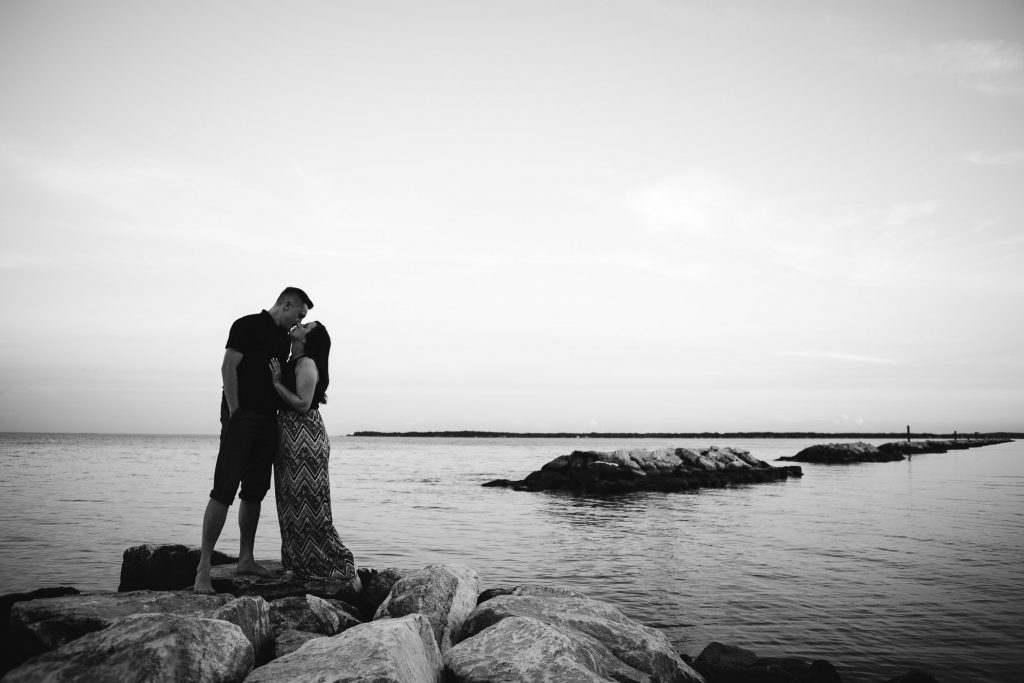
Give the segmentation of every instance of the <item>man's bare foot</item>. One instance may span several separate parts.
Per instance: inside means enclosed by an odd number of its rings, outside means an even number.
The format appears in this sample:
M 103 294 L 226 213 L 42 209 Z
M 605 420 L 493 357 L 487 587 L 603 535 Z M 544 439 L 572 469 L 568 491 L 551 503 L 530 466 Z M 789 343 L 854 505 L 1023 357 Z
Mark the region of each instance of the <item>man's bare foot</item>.
M 213 589 L 212 585 L 209 568 L 200 568 L 197 571 L 194 587 L 194 592 L 197 594 L 213 595 L 217 592 Z
M 258 564 L 258 563 L 253 560 L 244 561 L 240 560 L 237 566 L 237 574 L 252 575 L 263 577 L 270 577 L 275 576 L 275 573 Z

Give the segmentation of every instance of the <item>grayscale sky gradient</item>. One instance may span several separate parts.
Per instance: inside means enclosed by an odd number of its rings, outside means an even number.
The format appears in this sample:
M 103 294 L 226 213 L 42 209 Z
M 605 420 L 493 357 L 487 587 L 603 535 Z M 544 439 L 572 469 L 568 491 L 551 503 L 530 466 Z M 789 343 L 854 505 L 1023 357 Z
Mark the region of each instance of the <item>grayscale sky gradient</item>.
M 1018 1 L 705 2 L 566 0 L 499 2 L 181 2 L 1 0 L 0 5 L 0 281 L 7 309 L 0 319 L 0 431 L 216 433 L 222 349 L 233 318 L 268 307 L 285 284 L 306 288 L 334 339 L 331 400 L 324 413 L 332 435 L 360 429 L 475 429 L 524 431 L 879 430 L 1024 430 L 1024 5 Z

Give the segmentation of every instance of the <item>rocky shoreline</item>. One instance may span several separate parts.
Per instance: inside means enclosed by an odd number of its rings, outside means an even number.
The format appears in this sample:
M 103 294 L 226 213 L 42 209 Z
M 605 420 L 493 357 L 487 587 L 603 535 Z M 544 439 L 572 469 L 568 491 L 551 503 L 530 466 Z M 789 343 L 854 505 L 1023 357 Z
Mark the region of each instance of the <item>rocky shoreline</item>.
M 263 563 L 278 573 L 270 579 L 236 574 L 233 558 L 221 555 L 212 573 L 218 596 L 195 595 L 189 588 L 198 558 L 198 549 L 180 545 L 141 545 L 124 551 L 119 592 L 82 592 L 66 587 L 0 597 L 4 682 L 46 681 L 185 681 L 236 682 L 319 681 L 397 683 L 571 682 L 652 683 L 790 681 L 794 683 L 836 683 L 842 680 L 832 664 L 795 657 L 763 658 L 743 648 L 711 642 L 693 659 L 675 651 L 664 633 L 632 620 L 610 604 L 568 589 L 526 585 L 481 590 L 476 572 L 463 565 L 429 565 L 417 571 L 360 569 L 356 578 L 337 580 L 308 580 L 280 571 L 280 563 Z M 889 682 L 922 683 L 936 680 L 924 672 L 912 671 Z

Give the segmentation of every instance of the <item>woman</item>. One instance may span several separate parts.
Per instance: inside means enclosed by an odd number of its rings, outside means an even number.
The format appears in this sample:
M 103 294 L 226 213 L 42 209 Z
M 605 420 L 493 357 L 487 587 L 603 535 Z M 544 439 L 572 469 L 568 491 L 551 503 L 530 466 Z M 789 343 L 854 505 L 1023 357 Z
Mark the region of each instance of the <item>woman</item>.
M 330 498 L 329 467 L 330 444 L 318 407 L 327 402 L 326 391 L 329 383 L 328 360 L 331 343 L 327 329 L 318 321 L 299 325 L 290 330 L 291 356 L 283 368 L 275 358 L 270 364 L 274 386 L 287 408 L 278 411 L 279 443 L 274 469 L 276 498 L 282 542 L 282 563 L 285 569 L 304 577 L 343 578 L 354 576 L 356 572 L 352 553 L 343 544 L 333 524 Z

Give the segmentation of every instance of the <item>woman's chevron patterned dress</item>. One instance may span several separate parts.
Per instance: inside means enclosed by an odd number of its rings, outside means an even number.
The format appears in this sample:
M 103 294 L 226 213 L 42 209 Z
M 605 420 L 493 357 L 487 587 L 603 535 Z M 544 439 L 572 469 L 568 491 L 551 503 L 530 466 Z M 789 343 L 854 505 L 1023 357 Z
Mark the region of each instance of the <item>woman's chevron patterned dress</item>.
M 279 446 L 275 462 L 275 488 L 282 544 L 282 563 L 285 569 L 302 576 L 330 578 L 353 577 L 355 570 L 353 555 L 343 544 L 333 523 L 330 498 L 329 467 L 330 445 L 319 410 L 313 409 L 304 414 L 293 411 L 280 411 L 279 416 Z

